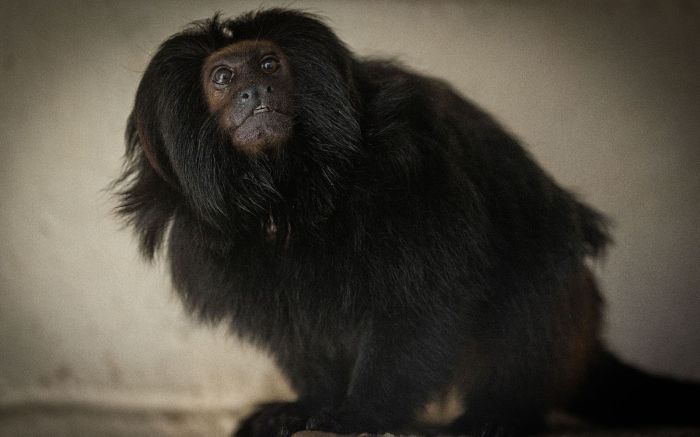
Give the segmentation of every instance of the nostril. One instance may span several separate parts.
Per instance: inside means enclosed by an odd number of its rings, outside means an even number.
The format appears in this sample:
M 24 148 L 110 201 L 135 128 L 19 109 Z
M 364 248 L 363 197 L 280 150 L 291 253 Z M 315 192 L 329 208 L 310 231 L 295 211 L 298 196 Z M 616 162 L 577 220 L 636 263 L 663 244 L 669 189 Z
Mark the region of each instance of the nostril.
M 247 93 L 243 93 L 241 96 L 242 99 L 247 99 L 249 98 L 249 94 Z
M 266 90 L 267 90 L 268 93 L 271 93 L 272 92 L 272 88 L 271 86 L 267 86 Z

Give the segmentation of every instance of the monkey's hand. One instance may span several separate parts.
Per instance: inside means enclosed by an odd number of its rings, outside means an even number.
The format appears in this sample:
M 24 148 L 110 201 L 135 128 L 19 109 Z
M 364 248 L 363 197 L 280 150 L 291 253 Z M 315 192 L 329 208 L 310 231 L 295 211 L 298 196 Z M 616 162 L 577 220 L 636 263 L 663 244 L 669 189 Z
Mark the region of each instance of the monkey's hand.
M 324 410 L 313 415 L 306 421 L 306 430 L 321 431 L 332 433 L 342 434 L 366 432 L 378 432 L 382 431 L 382 426 L 369 418 L 360 411 L 356 411 L 342 407 L 334 411 Z
M 260 405 L 256 411 L 248 417 L 243 420 L 235 432 L 232 437 L 290 437 L 294 432 L 305 429 L 306 422 L 308 418 L 306 410 L 300 403 L 294 402 L 275 402 Z
M 335 418 L 334 415 L 327 411 L 324 411 L 309 418 L 306 424 L 306 430 L 323 431 L 337 433 L 345 433 L 351 431 L 348 427 L 344 425 L 341 421 Z

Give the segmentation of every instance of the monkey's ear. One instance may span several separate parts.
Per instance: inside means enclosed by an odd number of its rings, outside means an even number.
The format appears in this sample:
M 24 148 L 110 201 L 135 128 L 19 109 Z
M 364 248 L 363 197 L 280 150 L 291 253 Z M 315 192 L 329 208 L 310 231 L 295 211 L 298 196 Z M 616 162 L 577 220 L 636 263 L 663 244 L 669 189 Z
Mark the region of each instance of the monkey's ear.
M 129 118 L 126 133 L 126 162 L 123 172 L 112 184 L 110 189 L 115 191 L 120 201 L 115 211 L 135 230 L 138 237 L 142 254 L 148 259 L 152 259 L 164 240 L 170 220 L 176 208 L 179 193 L 165 155 L 155 147 L 153 141 L 157 132 L 149 129 L 143 120 L 139 120 L 134 110 Z
M 129 119 L 127 129 L 127 153 L 132 158 L 136 159 L 137 155 L 141 154 L 156 174 L 171 187 L 176 187 L 172 171 L 168 162 L 167 157 L 160 145 L 161 141 L 154 125 L 154 118 L 143 115 L 137 106 L 132 113 Z

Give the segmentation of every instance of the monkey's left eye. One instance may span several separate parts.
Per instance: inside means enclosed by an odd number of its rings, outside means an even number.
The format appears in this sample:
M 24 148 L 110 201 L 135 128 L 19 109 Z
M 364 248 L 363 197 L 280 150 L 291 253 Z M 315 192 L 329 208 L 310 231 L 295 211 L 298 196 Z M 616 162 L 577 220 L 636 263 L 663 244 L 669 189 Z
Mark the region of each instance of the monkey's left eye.
M 267 57 L 263 59 L 261 63 L 261 67 L 262 71 L 269 74 L 273 73 L 279 69 L 279 62 L 276 58 L 272 57 Z
M 233 71 L 226 67 L 218 67 L 212 75 L 212 81 L 219 85 L 226 85 L 230 83 L 233 78 Z

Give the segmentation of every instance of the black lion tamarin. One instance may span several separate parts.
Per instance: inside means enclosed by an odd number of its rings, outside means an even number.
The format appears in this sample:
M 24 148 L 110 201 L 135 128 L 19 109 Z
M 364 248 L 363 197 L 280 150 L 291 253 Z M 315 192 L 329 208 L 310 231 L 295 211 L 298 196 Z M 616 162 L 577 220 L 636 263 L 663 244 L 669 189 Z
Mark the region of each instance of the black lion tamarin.
M 450 390 L 458 393 L 464 412 L 442 431 L 494 437 L 537 430 L 545 413 L 558 407 L 604 425 L 680 425 L 700 422 L 698 386 L 652 377 L 622 364 L 604 349 L 600 342 L 601 299 L 587 261 L 599 256 L 609 242 L 605 217 L 556 184 L 512 136 L 489 116 L 440 80 L 417 74 L 392 62 L 357 58 L 318 17 L 292 10 L 271 9 L 229 20 L 218 17 L 196 23 L 162 43 L 142 77 L 127 130 L 126 170 L 116 184 L 121 198 L 118 211 L 139 234 L 142 253 L 149 258 L 164 249 L 175 286 L 190 312 L 204 320 L 228 323 L 233 331 L 270 353 L 291 383 L 299 400 L 263 405 L 240 425 L 236 437 L 285 436 L 302 429 L 338 432 L 399 432 L 416 426 L 416 416 L 428 401 Z

